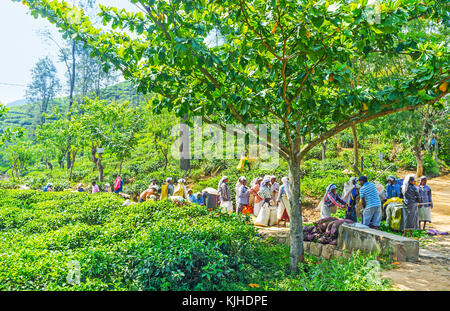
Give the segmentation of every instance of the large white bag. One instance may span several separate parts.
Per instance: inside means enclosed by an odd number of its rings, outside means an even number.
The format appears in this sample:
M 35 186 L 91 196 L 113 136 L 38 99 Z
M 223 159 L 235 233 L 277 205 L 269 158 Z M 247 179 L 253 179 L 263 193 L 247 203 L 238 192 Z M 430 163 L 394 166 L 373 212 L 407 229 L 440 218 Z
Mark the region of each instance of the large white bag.
M 258 203 L 254 203 L 253 212 L 254 215 L 257 216 L 259 215 L 263 202 L 264 201 L 262 201 Z
M 287 213 L 289 217 L 290 213 L 290 203 L 287 197 L 283 195 L 278 205 L 277 214 L 277 218 L 280 219 L 281 219 L 285 210 L 286 210 Z
M 349 203 L 350 199 L 350 194 L 352 191 L 354 187 L 353 183 L 350 181 L 346 181 L 348 182 L 344 183 L 344 187 L 343 192 L 341 198 L 347 203 Z
M 221 203 L 221 209 L 222 213 L 227 213 L 225 212 L 232 213 L 233 213 L 233 205 L 232 201 L 226 201 Z
M 275 207 L 271 207 L 269 208 L 270 210 L 269 225 L 269 226 L 273 226 L 277 224 L 278 222 L 278 217 L 277 208 Z
M 268 206 L 268 204 L 264 204 L 261 208 L 257 217 L 254 224 L 260 226 L 268 226 L 268 225 L 270 218 L 270 210 Z
M 374 182 L 374 183 L 377 189 L 379 196 L 380 200 L 382 201 L 386 200 L 387 196 L 386 195 L 385 187 L 377 181 Z

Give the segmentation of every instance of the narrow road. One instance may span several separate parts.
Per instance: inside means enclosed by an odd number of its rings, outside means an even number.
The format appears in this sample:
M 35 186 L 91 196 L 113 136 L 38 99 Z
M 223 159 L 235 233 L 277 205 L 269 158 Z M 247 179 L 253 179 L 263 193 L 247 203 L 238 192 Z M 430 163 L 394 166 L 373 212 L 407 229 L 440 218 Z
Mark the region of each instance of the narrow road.
M 429 237 L 434 242 L 421 247 L 420 258 L 419 262 L 410 262 L 400 263 L 395 269 L 387 271 L 383 271 L 382 276 L 393 281 L 393 287 L 398 290 L 437 291 L 450 291 L 450 235 L 442 236 Z M 450 175 L 445 175 L 436 178 L 430 179 L 427 184 L 431 187 L 434 206 L 431 213 L 432 224 L 426 226 L 435 230 L 450 232 Z

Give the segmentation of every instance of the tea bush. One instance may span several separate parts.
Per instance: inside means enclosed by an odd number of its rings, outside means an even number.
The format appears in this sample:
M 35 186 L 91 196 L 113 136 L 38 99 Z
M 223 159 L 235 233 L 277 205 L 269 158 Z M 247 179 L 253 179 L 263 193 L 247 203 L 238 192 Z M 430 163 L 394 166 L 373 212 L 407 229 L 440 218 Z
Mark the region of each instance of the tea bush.
M 210 212 L 197 205 L 174 204 L 168 201 L 152 202 L 122 206 L 123 200 L 115 194 L 107 193 L 48 192 L 8 190 L 1 189 L 0 194 L 2 201 L 0 215 L 0 290 L 253 290 L 264 289 L 301 290 L 386 289 L 385 284 L 375 286 L 362 280 L 357 283 L 352 282 L 360 279 L 359 273 L 360 265 L 349 265 L 348 261 L 336 262 L 332 267 L 326 263 L 319 264 L 308 262 L 301 264 L 301 274 L 294 276 L 288 273 L 289 251 L 287 246 L 272 243 L 261 239 L 247 217 Z M 70 285 L 67 277 L 73 267 L 73 261 L 79 262 L 81 281 Z M 317 283 L 319 276 L 329 278 L 322 284 Z M 367 261 L 367 257 L 358 257 L 362 264 Z M 255 288 L 248 287 L 250 283 L 260 284 Z M 348 271 L 341 276 L 334 271 Z M 336 280 L 344 282 L 337 287 Z

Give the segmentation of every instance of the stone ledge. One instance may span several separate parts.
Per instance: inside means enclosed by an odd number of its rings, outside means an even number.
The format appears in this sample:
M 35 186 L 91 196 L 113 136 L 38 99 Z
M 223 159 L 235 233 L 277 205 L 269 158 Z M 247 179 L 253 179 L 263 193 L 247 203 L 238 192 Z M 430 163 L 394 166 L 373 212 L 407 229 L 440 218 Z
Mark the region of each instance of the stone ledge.
M 363 251 L 370 252 L 390 253 L 392 259 L 399 262 L 410 261 L 416 261 L 419 257 L 419 242 L 415 240 L 373 229 L 356 228 L 344 224 L 339 227 L 338 241 L 337 246 L 306 241 L 303 241 L 305 253 L 311 254 L 328 259 L 335 257 L 342 257 L 347 258 L 351 256 L 351 252 L 358 249 Z M 274 237 L 277 243 L 289 245 L 290 241 L 289 228 L 266 227 L 264 228 L 258 228 L 260 233 L 264 237 Z M 423 253 L 421 249 L 420 257 L 429 258 L 438 255 L 429 253 Z M 447 262 L 449 258 L 440 258 L 440 260 Z
M 401 261 L 417 261 L 419 257 L 419 241 L 389 233 L 374 229 L 357 228 L 344 224 L 339 227 L 338 240 L 338 247 L 339 249 L 352 251 L 357 249 L 369 252 L 391 253 L 394 260 Z

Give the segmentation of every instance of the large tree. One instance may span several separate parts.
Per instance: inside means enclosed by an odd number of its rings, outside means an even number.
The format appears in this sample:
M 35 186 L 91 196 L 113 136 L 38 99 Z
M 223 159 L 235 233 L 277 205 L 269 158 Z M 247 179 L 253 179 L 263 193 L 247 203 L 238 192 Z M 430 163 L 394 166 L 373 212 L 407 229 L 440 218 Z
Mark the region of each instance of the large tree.
M 141 92 L 158 94 L 153 103 L 156 113 L 166 107 L 175 111 L 182 118 L 185 114 L 202 116 L 205 121 L 224 126 L 228 123 L 281 123 L 281 139 L 278 151 L 289 163 L 291 202 L 291 270 L 296 271 L 298 262 L 303 260 L 302 215 L 300 197 L 300 163 L 307 153 L 321 142 L 354 125 L 396 112 L 415 109 L 421 105 L 437 103 L 448 91 L 437 91 L 437 84 L 449 80 L 449 53 L 442 38 L 436 35 L 436 40 L 430 41 L 409 31 L 406 25 L 419 18 L 432 24 L 437 35 L 449 22 L 444 2 L 425 0 L 421 3 L 410 0 L 384 1 L 377 9 L 367 7 L 367 1 L 337 1 L 333 2 L 304 0 L 221 0 L 181 1 L 129 0 L 142 10 L 136 13 L 100 6 L 104 24 L 112 27 L 95 28 L 84 14 L 74 23 L 72 6 L 61 1 L 39 0 L 24 0 L 34 14 L 45 17 L 75 39 L 92 48 L 92 55 L 100 57 L 106 68 L 113 67 L 122 71 L 125 78 L 133 82 Z M 393 76 L 387 71 L 375 70 L 373 64 L 380 56 L 402 60 L 414 60 L 414 70 L 406 70 L 401 77 Z M 213 43 L 204 40 L 212 31 L 221 39 Z M 372 84 L 368 84 L 368 76 L 372 76 Z M 268 136 L 268 144 L 276 138 Z
M 38 124 L 41 125 L 45 122 L 45 113 L 47 113 L 51 102 L 59 90 L 60 84 L 57 74 L 57 70 L 52 61 L 49 57 L 44 57 L 38 61 L 31 71 L 32 81 L 28 86 L 26 92 L 27 101 L 39 107 L 39 109 L 36 114 L 38 120 Z
M 141 107 L 130 107 L 128 102 L 117 103 L 115 102 L 109 103 L 104 100 L 91 100 L 86 98 L 85 102 L 81 104 L 77 107 L 79 114 L 74 117 L 74 122 L 80 123 L 80 135 L 85 145 L 91 147 L 91 161 L 97 166 L 99 183 L 103 181 L 103 174 L 104 168 L 103 159 L 103 150 L 106 151 L 115 156 L 119 162 L 119 174 L 121 173 L 122 165 L 125 158 L 132 152 L 138 141 L 138 135 L 145 125 Z M 99 153 L 99 149 L 104 149 Z

